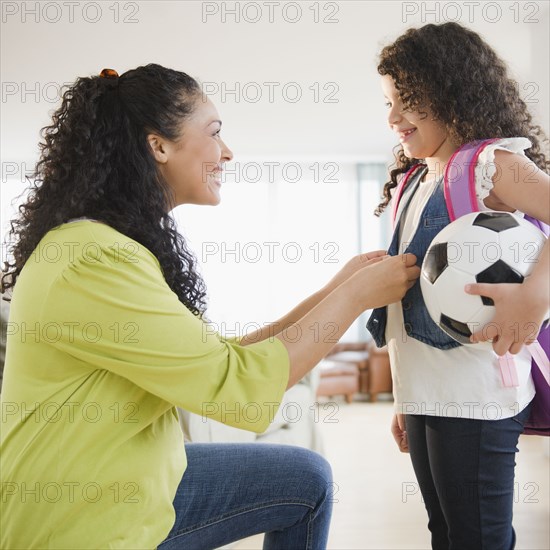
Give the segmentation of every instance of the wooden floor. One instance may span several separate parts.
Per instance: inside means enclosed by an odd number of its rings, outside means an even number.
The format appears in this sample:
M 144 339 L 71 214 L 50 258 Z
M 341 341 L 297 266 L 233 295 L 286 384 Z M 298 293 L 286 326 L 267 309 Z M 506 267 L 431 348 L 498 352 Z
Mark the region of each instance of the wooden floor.
M 332 465 L 335 484 L 334 505 L 328 548 L 332 550 L 422 550 L 430 548 L 426 514 L 411 466 L 409 456 L 398 452 L 389 431 L 392 409 L 391 402 L 376 403 L 356 402 L 349 404 L 338 400 L 336 414 L 329 415 L 332 407 L 320 406 L 319 425 L 323 435 L 327 458 Z M 517 550 L 550 550 L 550 438 L 521 436 L 516 471 L 516 491 L 514 509 L 514 524 L 517 535 Z M 258 550 L 262 548 L 263 536 L 259 535 L 241 541 L 232 547 L 236 550 Z

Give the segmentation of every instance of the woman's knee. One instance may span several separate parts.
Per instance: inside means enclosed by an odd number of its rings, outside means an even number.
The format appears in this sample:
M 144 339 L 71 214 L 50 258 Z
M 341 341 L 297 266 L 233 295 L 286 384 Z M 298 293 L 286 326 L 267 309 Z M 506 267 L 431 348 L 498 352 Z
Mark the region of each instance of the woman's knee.
M 293 472 L 288 472 L 287 480 L 293 479 L 298 481 L 297 486 L 298 491 L 304 496 L 310 495 L 310 499 L 314 494 L 316 502 L 320 502 L 333 494 L 333 482 L 332 469 L 330 463 L 322 456 L 318 453 L 305 448 L 288 446 L 282 454 L 281 458 L 286 467 L 290 468 Z M 281 472 L 281 481 L 283 481 L 285 474 Z

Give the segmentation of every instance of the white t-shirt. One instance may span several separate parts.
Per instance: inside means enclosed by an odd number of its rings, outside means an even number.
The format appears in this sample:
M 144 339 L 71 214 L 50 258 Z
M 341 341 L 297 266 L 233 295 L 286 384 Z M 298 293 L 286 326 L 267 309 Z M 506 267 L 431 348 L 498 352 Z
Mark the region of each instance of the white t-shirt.
M 504 387 L 497 356 L 489 343 L 464 345 L 448 350 L 443 350 L 429 346 L 407 335 L 405 331 L 401 302 L 388 305 L 386 336 L 391 364 L 396 413 L 417 414 L 490 420 L 496 420 L 513 416 L 527 406 L 534 396 L 535 392 L 530 372 L 531 366 L 531 356 L 525 347 L 514 357 L 519 383 L 518 387 Z M 490 210 L 483 203 L 493 186 L 492 177 L 496 171 L 493 163 L 495 149 L 502 149 L 521 154 L 532 145 L 527 138 L 507 138 L 490 144 L 481 152 L 475 172 L 478 206 L 480 210 Z M 439 180 L 431 180 L 420 183 L 410 202 L 402 228 L 400 243 L 411 242 L 418 225 L 421 213 Z M 402 195 L 398 217 L 409 198 L 410 188 Z M 516 212 L 514 214 L 523 217 L 522 213 Z

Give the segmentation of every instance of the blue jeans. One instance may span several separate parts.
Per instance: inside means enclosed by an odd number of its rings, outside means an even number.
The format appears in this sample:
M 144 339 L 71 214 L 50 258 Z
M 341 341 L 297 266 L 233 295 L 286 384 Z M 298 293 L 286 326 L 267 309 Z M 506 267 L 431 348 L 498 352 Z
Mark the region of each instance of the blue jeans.
M 173 503 L 176 514 L 175 524 L 165 540 L 158 546 L 158 550 L 200 550 L 212 549 L 260 533 L 265 533 L 264 549 L 295 550 L 318 550 L 326 548 L 332 507 L 332 475 L 330 465 L 320 454 L 298 447 L 258 443 L 246 444 L 186 443 L 188 465 L 180 483 Z
M 530 411 L 529 406 L 514 417 L 501 420 L 480 420 L 418 415 L 406 415 L 406 425 L 411 459 L 429 517 L 428 526 L 431 532 L 433 550 L 512 550 L 515 545 L 515 533 L 512 526 L 515 456 L 518 440 Z

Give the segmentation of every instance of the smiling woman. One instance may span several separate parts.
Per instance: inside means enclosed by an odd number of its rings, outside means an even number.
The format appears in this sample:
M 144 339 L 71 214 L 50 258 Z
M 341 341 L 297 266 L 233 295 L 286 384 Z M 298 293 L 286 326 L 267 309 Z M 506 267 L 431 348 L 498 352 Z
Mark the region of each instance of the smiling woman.
M 180 139 L 174 142 L 156 134 L 149 135 L 148 141 L 159 167 L 160 172 L 166 180 L 172 182 L 172 187 L 174 194 L 174 206 L 187 203 L 203 205 L 216 205 L 220 202 L 221 174 L 223 167 L 223 163 L 230 161 L 233 157 L 232 152 L 227 148 L 220 135 L 222 123 L 215 106 L 206 96 L 201 96 L 196 102 L 194 111 L 185 124 L 185 131 Z
M 175 407 L 258 433 L 266 431 L 286 391 L 318 363 L 362 312 L 400 299 L 420 274 L 412 254 L 388 259 L 382 251 L 353 257 L 329 282 L 279 320 L 239 339 L 226 339 L 210 329 L 206 317 L 205 287 L 183 236 L 178 233 L 170 211 L 180 204 L 216 205 L 220 202 L 221 170 L 232 154 L 220 137 L 221 118 L 194 79 L 183 73 L 152 64 L 121 74 L 105 69 L 100 76 L 79 79 L 67 91 L 46 132 L 29 197 L 12 224 L 12 257 L 2 277 L 2 292 L 13 293 L 2 398 L 2 427 L 0 445 L 2 500 L 0 520 L 0 548 L 213 548 L 264 531 L 268 547 L 325 549 L 330 521 L 332 480 L 330 466 L 319 454 L 292 446 L 184 444 Z M 254 412 L 236 417 L 234 410 Z M 34 327 L 34 338 L 29 338 L 28 327 Z M 26 497 L 31 486 L 35 497 Z

